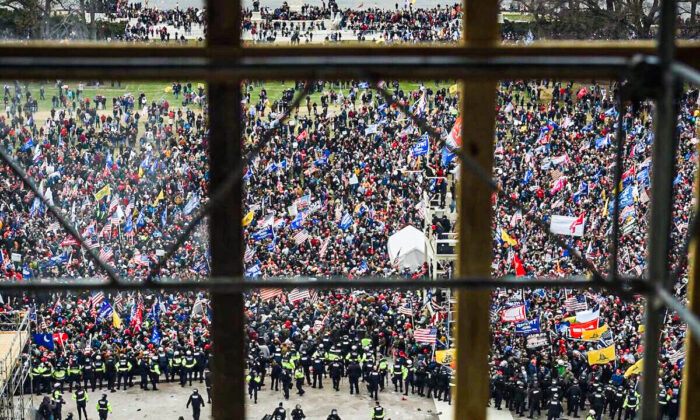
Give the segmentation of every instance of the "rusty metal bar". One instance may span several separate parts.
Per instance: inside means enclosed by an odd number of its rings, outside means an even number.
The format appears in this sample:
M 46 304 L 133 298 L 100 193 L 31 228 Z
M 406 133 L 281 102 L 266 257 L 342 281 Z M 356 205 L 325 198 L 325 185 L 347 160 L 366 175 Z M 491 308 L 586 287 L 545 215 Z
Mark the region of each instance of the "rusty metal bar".
M 456 335 L 456 401 L 454 415 L 455 420 L 466 418 L 477 420 L 486 420 L 487 415 L 486 408 L 489 396 L 489 369 L 487 361 L 490 348 L 489 313 L 491 293 L 489 289 L 480 291 L 461 290 L 457 292 Z M 457 272 L 459 276 L 490 276 L 491 271 L 492 249 L 484 244 L 492 244 L 491 231 L 492 208 L 491 201 L 492 188 L 463 163 L 460 167 L 460 175 L 458 225 L 459 242 L 458 247 Z M 494 155 L 493 146 L 496 113 L 495 108 L 497 84 L 496 80 L 484 83 L 463 80 L 461 85 L 462 145 L 463 153 L 474 161 L 488 174 L 492 173 Z M 469 45 L 492 47 L 499 41 L 499 28 L 497 20 L 499 2 L 495 0 L 466 0 L 463 26 L 466 41 Z

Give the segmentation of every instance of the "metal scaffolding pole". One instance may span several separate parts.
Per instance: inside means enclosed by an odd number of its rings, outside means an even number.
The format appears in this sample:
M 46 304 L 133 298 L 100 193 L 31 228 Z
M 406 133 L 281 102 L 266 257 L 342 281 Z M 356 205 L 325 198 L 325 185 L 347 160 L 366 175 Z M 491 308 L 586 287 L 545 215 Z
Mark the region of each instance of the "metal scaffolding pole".
M 668 264 L 669 244 L 673 197 L 673 181 L 675 169 L 674 161 L 677 142 L 676 137 L 676 118 L 677 114 L 676 81 L 671 66 L 675 50 L 675 36 L 676 2 L 672 0 L 664 0 L 662 4 L 660 32 L 657 48 L 659 60 L 659 73 L 661 77 L 661 84 L 656 96 L 655 133 L 652 155 L 653 161 L 651 211 L 651 222 L 649 230 L 648 265 L 649 282 L 654 286 L 669 287 L 671 281 Z M 642 384 L 642 397 L 641 416 L 643 420 L 658 420 L 658 399 L 657 401 L 659 343 L 662 324 L 662 303 L 656 295 L 648 295 L 646 307 L 646 322 L 644 342 L 644 360 Z

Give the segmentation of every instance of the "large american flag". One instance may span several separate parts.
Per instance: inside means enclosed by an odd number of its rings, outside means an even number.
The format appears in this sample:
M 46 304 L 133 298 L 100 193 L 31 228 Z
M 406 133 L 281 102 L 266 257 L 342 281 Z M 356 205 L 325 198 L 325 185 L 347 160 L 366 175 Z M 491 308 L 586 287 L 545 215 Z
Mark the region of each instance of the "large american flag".
M 423 329 L 417 329 L 414 333 L 414 337 L 417 343 L 435 344 L 437 340 L 437 328 L 425 328 Z
M 263 301 L 266 301 L 274 298 L 283 294 L 282 290 L 280 289 L 261 289 L 260 294 Z
M 310 299 L 311 297 L 309 290 L 307 289 L 302 290 L 302 289 L 295 288 L 295 289 L 291 291 L 288 295 L 288 298 L 289 302 L 293 303 L 304 299 Z
M 319 252 L 319 256 L 322 258 L 324 258 L 326 254 L 330 240 L 330 238 L 326 238 L 322 244 Z
M 569 312 L 573 312 L 585 310 L 587 309 L 587 304 L 585 300 L 581 301 L 578 300 L 577 297 L 570 297 L 565 300 L 565 307 L 568 313 Z
M 94 291 L 89 301 L 89 305 L 91 309 L 98 307 L 96 306 L 100 304 L 101 304 L 104 299 L 104 293 L 101 291 L 96 291 L 95 293 Z
M 108 220 L 101 230 L 100 235 L 101 236 L 107 236 L 111 235 L 112 226 L 110 221 Z
M 408 315 L 406 316 L 411 316 L 414 314 L 413 313 L 410 302 L 408 302 L 404 305 L 402 305 L 398 308 L 398 312 L 401 314 Z
M 117 194 L 116 193 L 113 197 L 109 207 L 109 213 L 112 213 L 117 207 L 119 203 L 119 198 Z
M 105 262 L 106 262 L 113 258 L 114 255 L 112 250 L 108 247 L 104 247 L 100 249 L 99 255 L 99 259 Z
M 303 230 L 294 235 L 294 239 L 296 244 L 299 245 L 303 243 L 310 238 L 310 236 L 307 232 L 306 230 Z
M 119 312 L 123 311 L 123 305 L 124 301 L 123 297 L 121 293 L 118 293 L 114 299 L 114 305 L 115 309 Z
M 247 248 L 244 255 L 244 262 L 248 263 L 252 261 L 254 256 L 255 256 L 255 249 L 251 248 Z

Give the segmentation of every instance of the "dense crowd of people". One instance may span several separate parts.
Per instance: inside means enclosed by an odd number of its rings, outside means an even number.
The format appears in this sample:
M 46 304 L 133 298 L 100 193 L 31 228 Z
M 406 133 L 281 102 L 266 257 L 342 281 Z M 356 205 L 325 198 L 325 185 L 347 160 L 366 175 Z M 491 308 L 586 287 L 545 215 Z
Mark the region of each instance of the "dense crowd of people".
M 178 7 L 171 9 L 159 9 L 155 7 L 148 7 L 140 3 L 129 3 L 125 1 L 119 3 L 116 10 L 108 15 L 109 21 L 126 20 L 124 32 L 124 36 L 119 40 L 132 41 L 147 41 L 151 40 L 170 41 L 184 41 L 192 35 L 193 26 L 201 26 L 206 34 L 206 9 L 191 7 L 184 9 Z
M 316 41 L 336 42 L 343 41 L 362 41 L 376 39 L 391 43 L 396 42 L 455 42 L 461 39 L 461 27 L 462 13 L 461 4 L 439 6 L 429 9 L 406 7 L 396 4 L 394 9 L 386 8 L 370 8 L 340 9 L 335 1 L 331 0 L 327 5 L 319 6 L 303 5 L 300 10 L 292 10 L 285 1 L 282 7 L 274 9 L 267 7 L 259 8 L 259 19 L 253 20 L 255 9 L 243 9 L 243 34 L 249 33 L 256 42 L 274 42 L 279 38 L 291 38 L 292 42 L 296 42 L 303 38 L 309 43 L 314 41 L 314 33 L 319 31 L 326 36 Z M 343 34 L 351 30 L 352 38 L 343 38 Z
M 289 108 L 293 97 L 305 88 L 300 82 L 287 85 L 280 98 L 269 94 L 264 83 L 243 83 L 243 138 L 246 151 L 264 144 L 259 154 L 249 162 L 244 175 L 245 273 L 252 278 L 279 276 L 383 276 L 430 277 L 429 266 L 406 266 L 388 256 L 388 236 L 410 225 L 431 236 L 454 232 L 456 148 L 459 144 L 459 90 L 449 82 L 418 84 L 384 82 L 390 102 L 365 81 L 315 82 L 298 108 Z M 36 180 L 43 196 L 73 222 L 89 247 L 126 279 L 140 279 L 151 274 L 194 281 L 208 276 L 207 227 L 204 221 L 159 273 L 149 272 L 208 198 L 207 97 L 203 85 L 172 83 L 163 99 L 130 94 L 86 97 L 83 85 L 59 82 L 35 88 L 16 82 L 4 85 L 5 111 L 0 119 L 1 146 Z M 498 91 L 494 175 L 504 193 L 494 196 L 493 276 L 562 276 L 588 274 L 570 255 L 575 248 L 605 275 L 609 266 L 614 198 L 620 201 L 619 273 L 637 276 L 644 274 L 650 188 L 653 102 L 646 101 L 619 109 L 614 105 L 618 85 L 541 80 L 501 81 Z M 266 384 L 287 399 L 294 385 L 299 396 L 329 380 L 336 392 L 341 378 L 348 378 L 351 394 L 367 392 L 377 400 L 390 391 L 449 401 L 452 372 L 449 361 L 436 363 L 437 351 L 450 349 L 449 303 L 439 291 L 357 290 L 316 291 L 263 289 L 246 294 L 247 387 L 252 401 Z M 581 413 L 592 418 L 634 418 L 640 403 L 639 370 L 643 355 L 644 301 L 591 290 L 495 289 L 492 298 L 491 396 L 494 407 L 529 416 L 545 411 L 550 418 Z M 211 348 L 206 294 L 153 292 L 115 295 L 60 295 L 34 299 L 18 297 L 5 300 L 2 311 L 22 311 L 32 318 L 35 335 L 26 356 L 33 369 L 26 389 L 51 394 L 80 383 L 84 389 L 128 387 L 140 376 L 142 388 L 172 379 L 181 384 L 205 380 Z M 15 281 L 48 277 L 91 277 L 104 275 L 7 165 L 2 165 L 0 274 Z M 459 38 L 460 6 L 427 10 L 339 10 L 332 1 L 325 7 L 261 9 L 263 28 L 247 19 L 245 30 L 284 35 L 324 29 L 318 19 L 334 19 L 359 34 L 378 30 L 386 38 L 406 41 Z M 674 219 L 669 267 L 682 273 L 673 290 L 680 299 L 685 298 L 685 256 L 679 254 L 692 212 L 699 107 L 697 90 L 687 88 L 680 98 L 678 174 L 674 181 Z M 686 328 L 672 311 L 664 316 L 658 396 L 665 418 L 677 418 Z M 134 40 L 153 36 L 152 28 L 162 21 L 183 28 L 202 21 L 198 10 L 166 12 L 125 4 L 122 16 L 140 19 Z M 561 248 L 533 220 L 537 217 L 549 223 L 562 216 L 572 221 Z M 625 141 L 621 183 L 615 186 L 615 152 L 618 141 Z M 436 202 L 445 215 L 426 220 L 428 202 Z M 615 138 L 620 113 L 624 139 Z M 525 36 L 507 35 L 514 42 L 528 41 Z M 418 118 L 438 134 L 426 133 Z M 41 107 L 51 96 L 51 108 Z

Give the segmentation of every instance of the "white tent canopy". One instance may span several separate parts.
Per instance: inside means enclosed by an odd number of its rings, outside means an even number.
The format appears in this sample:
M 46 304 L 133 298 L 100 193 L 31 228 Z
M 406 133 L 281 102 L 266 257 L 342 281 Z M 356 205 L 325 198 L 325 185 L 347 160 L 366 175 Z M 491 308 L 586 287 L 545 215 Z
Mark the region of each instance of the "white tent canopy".
M 425 243 L 426 239 L 425 235 L 419 230 L 412 226 L 408 226 L 389 237 L 387 245 L 388 253 L 393 264 L 398 254 L 398 268 L 408 267 L 412 270 L 419 268 L 426 260 L 426 256 L 425 251 L 426 247 Z

